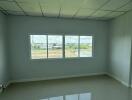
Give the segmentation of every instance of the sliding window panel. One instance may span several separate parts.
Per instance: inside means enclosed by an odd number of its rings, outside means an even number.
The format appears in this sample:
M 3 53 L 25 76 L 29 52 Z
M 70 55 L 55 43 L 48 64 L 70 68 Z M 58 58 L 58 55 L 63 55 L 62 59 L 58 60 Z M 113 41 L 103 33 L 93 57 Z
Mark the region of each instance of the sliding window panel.
M 48 58 L 62 58 L 63 56 L 63 39 L 62 35 L 48 35 Z
M 92 36 L 80 36 L 80 57 L 92 57 Z
M 78 57 L 78 46 L 79 40 L 79 36 L 65 36 L 65 57 L 67 58 Z
M 30 35 L 31 51 L 31 59 L 42 59 L 47 58 L 47 36 L 45 35 Z

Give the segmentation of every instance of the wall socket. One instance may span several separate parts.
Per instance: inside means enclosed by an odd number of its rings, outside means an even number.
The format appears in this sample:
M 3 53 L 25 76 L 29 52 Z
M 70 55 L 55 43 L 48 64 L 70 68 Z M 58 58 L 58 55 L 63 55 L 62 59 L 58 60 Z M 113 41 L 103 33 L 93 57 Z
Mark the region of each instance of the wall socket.
M 0 83 L 0 93 L 2 93 L 3 89 L 3 87 Z
M 2 86 L 4 85 L 0 84 L 0 88 L 4 87 Z

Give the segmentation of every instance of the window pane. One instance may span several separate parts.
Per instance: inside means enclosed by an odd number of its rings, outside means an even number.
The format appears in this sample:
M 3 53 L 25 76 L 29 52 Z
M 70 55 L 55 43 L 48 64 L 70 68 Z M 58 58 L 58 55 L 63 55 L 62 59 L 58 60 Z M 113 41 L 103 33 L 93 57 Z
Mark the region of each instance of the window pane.
M 62 36 L 60 35 L 48 35 L 48 58 L 62 58 L 63 54 L 62 56 Z
M 79 36 L 65 36 L 65 57 L 78 57 L 78 42 Z
M 92 36 L 80 36 L 80 57 L 92 57 Z
M 34 59 L 38 59 L 47 58 L 47 42 L 46 35 L 30 35 L 31 49 L 31 58 Z

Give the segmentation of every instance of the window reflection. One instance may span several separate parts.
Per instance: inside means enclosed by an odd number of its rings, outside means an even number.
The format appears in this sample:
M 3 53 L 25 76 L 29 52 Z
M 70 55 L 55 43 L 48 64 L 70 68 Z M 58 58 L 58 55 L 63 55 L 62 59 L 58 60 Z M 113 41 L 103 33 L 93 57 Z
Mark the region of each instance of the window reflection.
M 80 94 L 74 94 L 62 96 L 52 97 L 44 99 L 39 99 L 42 100 L 91 100 L 91 93 L 82 93 Z

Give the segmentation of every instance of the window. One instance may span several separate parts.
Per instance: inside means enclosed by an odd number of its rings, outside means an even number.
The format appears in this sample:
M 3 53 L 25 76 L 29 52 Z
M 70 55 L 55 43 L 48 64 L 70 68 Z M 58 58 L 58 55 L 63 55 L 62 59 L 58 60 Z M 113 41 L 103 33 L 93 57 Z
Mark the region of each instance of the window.
M 78 57 L 78 48 L 79 36 L 65 36 L 65 57 Z
M 92 57 L 92 50 L 93 52 L 92 47 L 93 45 L 92 40 L 93 42 L 92 36 L 76 36 L 78 35 L 74 36 L 67 35 L 65 36 L 64 34 L 64 39 L 62 35 L 30 35 L 31 51 L 31 58 L 34 59 L 45 59 L 50 58 L 48 59 L 53 58 L 69 58 L 86 57 Z
M 62 48 L 62 36 L 58 35 L 48 35 L 48 58 L 62 58 L 63 57 Z
M 34 59 L 38 59 L 47 58 L 47 41 L 46 37 L 47 39 L 46 35 L 30 35 L 31 49 L 31 58 Z
M 80 57 L 92 57 L 92 36 L 80 36 Z

